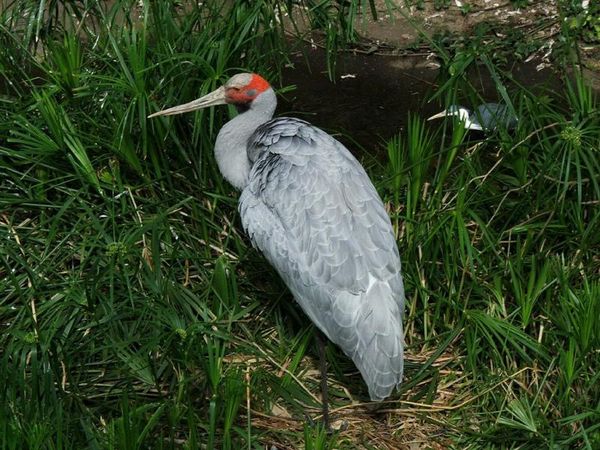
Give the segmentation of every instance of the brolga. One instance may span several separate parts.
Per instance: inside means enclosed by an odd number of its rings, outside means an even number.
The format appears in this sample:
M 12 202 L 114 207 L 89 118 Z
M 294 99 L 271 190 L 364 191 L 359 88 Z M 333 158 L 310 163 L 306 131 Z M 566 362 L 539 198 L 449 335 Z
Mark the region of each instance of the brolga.
M 491 132 L 499 128 L 507 129 L 511 129 L 516 127 L 518 119 L 513 113 L 511 113 L 506 105 L 495 103 L 485 103 L 480 105 L 473 111 L 458 105 L 451 105 L 445 110 L 428 118 L 430 120 L 452 116 L 458 116 L 465 129 L 486 132 Z
M 158 112 L 148 117 L 179 114 L 221 104 L 235 105 L 239 114 L 224 125 L 217 136 L 214 151 L 220 172 L 236 188 L 240 190 L 239 209 L 242 224 L 253 245 L 258 248 L 277 271 L 305 313 L 325 336 L 340 347 L 353 361 L 363 377 L 372 401 L 384 400 L 401 381 L 403 372 L 403 325 L 404 293 L 399 254 L 392 226 L 381 199 L 362 166 L 347 148 L 327 133 L 303 120 L 287 117 L 273 118 L 277 102 L 274 90 L 260 75 L 241 72 L 230 78 L 222 87 L 194 101 Z M 327 424 L 327 395 L 323 347 L 320 343 L 324 420 Z

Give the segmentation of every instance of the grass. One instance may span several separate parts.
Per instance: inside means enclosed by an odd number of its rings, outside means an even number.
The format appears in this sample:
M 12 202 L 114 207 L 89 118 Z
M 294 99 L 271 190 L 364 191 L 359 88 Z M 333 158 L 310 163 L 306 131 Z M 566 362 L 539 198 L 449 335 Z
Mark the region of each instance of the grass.
M 240 2 L 235 8 L 211 1 L 196 5 L 165 2 L 48 2 L 45 15 L 31 2 L 15 1 L 2 11 L 0 25 L 0 381 L 0 447 L 9 449 L 150 448 L 396 448 L 410 445 L 449 448 L 597 448 L 600 444 L 600 232 L 600 118 L 597 99 L 579 76 L 571 77 L 563 92 L 537 96 L 515 83 L 485 48 L 435 48 L 443 65 L 437 102 L 477 104 L 477 92 L 463 74 L 479 62 L 493 74 L 499 98 L 507 100 L 521 119 L 514 133 L 498 132 L 481 141 L 448 120 L 438 129 L 413 112 L 408 129 L 387 143 L 387 162 L 369 168 L 388 207 L 398 236 L 406 286 L 407 375 L 400 392 L 373 412 L 358 371 L 336 347 L 328 347 L 333 426 L 348 425 L 331 436 L 317 425 L 320 409 L 314 330 L 266 261 L 250 245 L 240 230 L 235 192 L 219 176 L 211 151 L 217 131 L 233 110 L 215 109 L 173 119 L 146 121 L 148 113 L 205 94 L 241 67 L 259 71 L 275 80 L 287 53 L 282 22 L 276 20 L 283 2 Z M 331 10 L 315 8 L 314 22 L 338 17 Z M 335 21 L 335 30 L 352 31 Z

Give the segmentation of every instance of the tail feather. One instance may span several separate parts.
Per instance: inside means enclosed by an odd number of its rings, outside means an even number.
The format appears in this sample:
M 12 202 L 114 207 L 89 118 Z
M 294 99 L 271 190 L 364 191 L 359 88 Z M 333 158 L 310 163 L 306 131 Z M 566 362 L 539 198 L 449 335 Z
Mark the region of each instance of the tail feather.
M 401 383 L 403 372 L 403 339 L 402 312 L 404 301 L 402 281 L 398 273 L 398 277 L 387 281 L 382 281 L 371 277 L 369 287 L 366 293 L 354 294 L 347 291 L 337 293 L 329 309 L 324 311 L 319 315 L 312 309 L 304 306 L 311 301 L 298 296 L 299 302 L 317 326 L 353 360 L 368 387 L 370 398 L 374 401 L 379 401 L 389 396 L 395 387 Z
M 356 349 L 352 358 L 362 375 L 368 387 L 370 398 L 374 401 L 379 401 L 389 396 L 394 388 L 401 383 L 403 372 L 403 338 L 402 315 L 398 305 L 402 303 L 395 300 L 388 284 L 383 282 L 377 282 L 371 287 L 362 300 L 360 310 L 356 323 L 356 328 L 358 339 Z

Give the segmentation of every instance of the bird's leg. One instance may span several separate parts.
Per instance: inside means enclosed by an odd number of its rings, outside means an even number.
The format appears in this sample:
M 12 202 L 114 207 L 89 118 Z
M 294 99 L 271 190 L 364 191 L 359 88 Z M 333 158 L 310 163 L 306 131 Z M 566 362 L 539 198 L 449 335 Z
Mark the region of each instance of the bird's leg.
M 319 354 L 320 363 L 321 381 L 321 386 L 323 421 L 326 430 L 330 430 L 329 416 L 328 397 L 327 368 L 327 362 L 325 352 L 326 344 L 327 346 L 326 337 L 317 329 L 316 338 Z

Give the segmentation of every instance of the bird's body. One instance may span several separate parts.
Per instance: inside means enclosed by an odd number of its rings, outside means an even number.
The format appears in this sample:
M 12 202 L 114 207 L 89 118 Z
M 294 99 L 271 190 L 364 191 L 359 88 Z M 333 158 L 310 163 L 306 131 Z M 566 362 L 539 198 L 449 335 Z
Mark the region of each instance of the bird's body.
M 517 124 L 518 119 L 515 115 L 511 113 L 506 105 L 495 103 L 485 103 L 476 107 L 473 112 L 468 109 L 458 105 L 451 105 L 444 111 L 429 118 L 428 120 L 456 115 L 464 125 L 465 129 L 478 131 L 489 132 L 493 131 L 499 128 L 509 129 L 514 128 Z
M 401 381 L 403 370 L 403 337 L 402 318 L 404 306 L 404 294 L 399 255 L 391 223 L 380 198 L 363 168 L 350 152 L 330 135 L 302 120 L 284 117 L 272 119 L 276 104 L 275 93 L 262 78 L 253 74 L 238 74 L 224 86 L 225 101 L 235 104 L 243 112 L 222 127 L 215 145 L 215 154 L 220 169 L 225 178 L 242 191 L 239 206 L 242 224 L 254 246 L 259 249 L 280 275 L 304 311 L 320 330 L 355 362 L 367 385 L 372 400 L 383 400 Z M 250 92 L 249 100 L 233 101 L 227 97 L 228 89 L 237 89 L 229 94 L 236 95 L 245 90 Z M 180 113 L 182 107 L 176 107 L 162 113 Z

